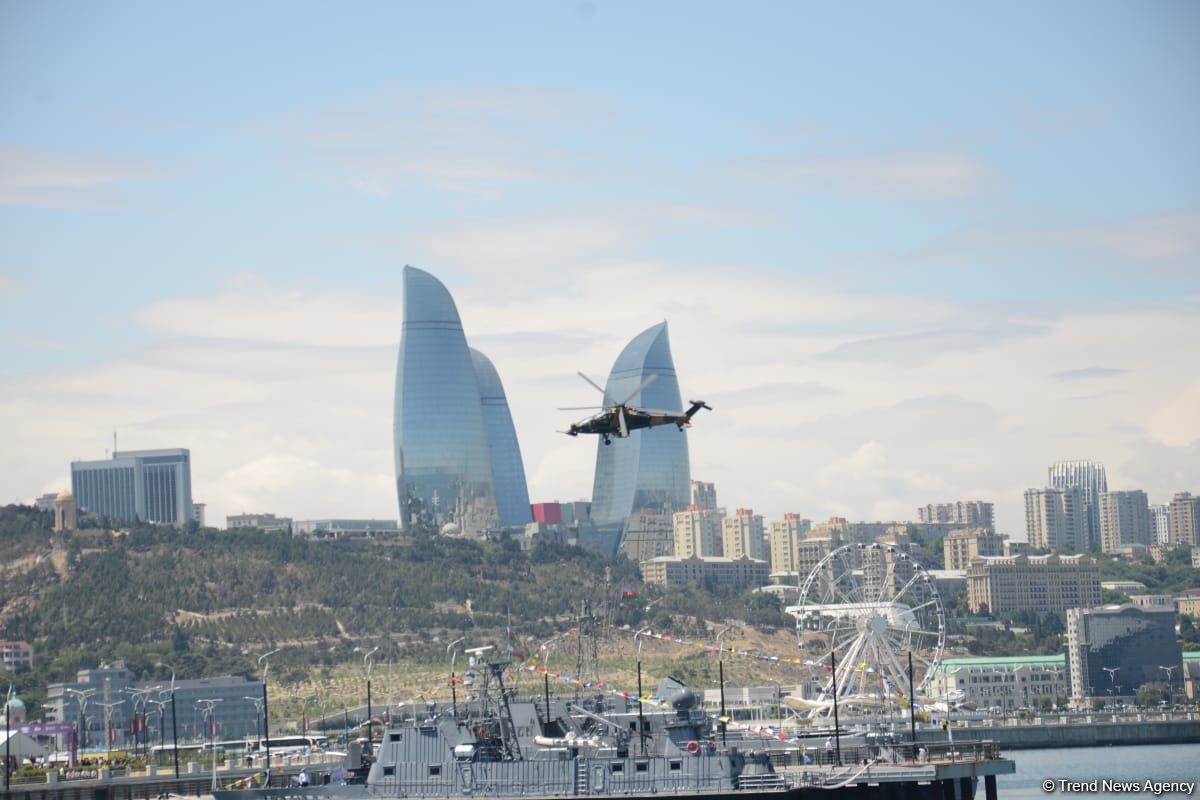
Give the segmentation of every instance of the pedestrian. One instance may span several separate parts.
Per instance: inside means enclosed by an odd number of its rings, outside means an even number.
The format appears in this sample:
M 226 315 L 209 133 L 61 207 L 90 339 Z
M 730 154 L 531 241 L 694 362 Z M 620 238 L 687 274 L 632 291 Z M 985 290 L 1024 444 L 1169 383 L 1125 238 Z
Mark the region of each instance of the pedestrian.
M 828 763 L 832 763 L 833 759 L 834 744 L 832 735 L 825 740 L 825 748 Z

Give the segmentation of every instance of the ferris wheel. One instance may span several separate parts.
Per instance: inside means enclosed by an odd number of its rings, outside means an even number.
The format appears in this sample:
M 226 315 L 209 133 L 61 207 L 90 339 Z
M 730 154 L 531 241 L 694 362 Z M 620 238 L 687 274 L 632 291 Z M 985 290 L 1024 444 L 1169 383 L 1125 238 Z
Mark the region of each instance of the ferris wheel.
M 834 695 L 844 711 L 870 711 L 909 695 L 908 656 L 912 657 L 915 691 L 918 696 L 932 677 L 945 649 L 945 612 L 936 585 L 926 570 L 901 547 L 885 544 L 851 544 L 833 550 L 818 562 L 800 588 L 798 605 L 786 609 L 797 618 L 799 644 L 806 663 L 820 670 L 809 698 L 792 698 L 813 717 L 832 713 Z M 836 681 L 831 669 L 836 663 Z

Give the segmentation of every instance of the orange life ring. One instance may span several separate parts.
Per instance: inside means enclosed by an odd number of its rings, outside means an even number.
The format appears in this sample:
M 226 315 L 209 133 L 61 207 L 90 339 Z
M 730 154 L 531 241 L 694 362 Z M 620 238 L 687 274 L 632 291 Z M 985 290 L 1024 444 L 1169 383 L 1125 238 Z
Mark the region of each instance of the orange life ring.
M 688 753 L 694 756 L 699 754 L 701 746 L 697 740 L 691 740 L 686 744 L 685 748 Z

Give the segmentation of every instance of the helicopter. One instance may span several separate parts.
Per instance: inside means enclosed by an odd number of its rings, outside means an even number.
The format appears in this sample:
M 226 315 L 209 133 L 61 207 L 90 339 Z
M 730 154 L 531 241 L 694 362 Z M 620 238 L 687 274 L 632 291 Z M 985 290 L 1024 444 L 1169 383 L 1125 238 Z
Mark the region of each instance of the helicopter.
M 672 423 L 681 431 L 691 425 L 692 417 L 701 409 L 712 410 L 704 401 L 689 401 L 691 407 L 685 412 L 654 410 L 627 405 L 629 401 L 657 378 L 657 374 L 652 374 L 621 402 L 605 407 L 574 407 L 560 408 L 559 411 L 601 409 L 599 413 L 572 425 L 563 433 L 573 437 L 582 433 L 600 435 L 605 445 L 611 445 L 613 437 L 624 438 L 629 436 L 630 431 L 655 427 Z M 580 377 L 607 398 L 606 391 L 580 371 Z

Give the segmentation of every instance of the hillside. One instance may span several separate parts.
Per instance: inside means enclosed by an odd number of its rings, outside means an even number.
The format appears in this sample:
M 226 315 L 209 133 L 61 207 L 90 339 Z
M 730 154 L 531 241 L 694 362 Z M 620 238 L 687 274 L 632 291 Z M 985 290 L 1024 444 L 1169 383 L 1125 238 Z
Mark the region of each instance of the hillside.
M 697 587 L 666 591 L 642 585 L 635 563 L 569 547 L 541 546 L 526 554 L 512 541 L 477 543 L 416 532 L 409 543 L 316 542 L 257 531 L 178 530 L 154 525 L 133 525 L 125 536 L 92 530 L 73 534 L 59 553 L 60 571 L 52 558 L 51 515 L 14 505 L 0 510 L 0 624 L 4 638 L 29 640 L 36 648 L 37 670 L 20 681 L 34 700 L 45 682 L 72 679 L 77 668 L 123 658 L 134 673 L 150 680 L 229 673 L 255 674 L 257 654 L 279 647 L 285 648 L 272 662 L 272 675 L 284 683 L 307 683 L 362 669 L 361 652 L 381 644 L 377 665 L 403 662 L 414 686 L 426 670 L 441 671 L 447 641 L 464 635 L 474 642 L 502 642 L 509 623 L 527 648 L 571 629 L 584 601 L 614 626 L 653 624 L 657 630 L 706 635 L 705 619 L 750 619 L 770 629 L 790 627 L 772 598 L 746 593 L 709 592 Z M 621 590 L 637 593 L 639 599 L 620 602 Z

